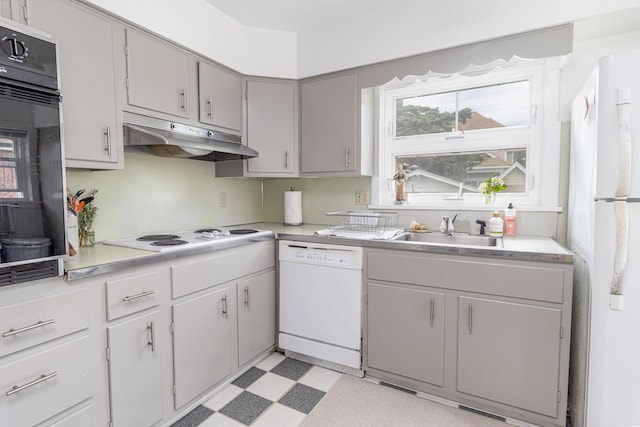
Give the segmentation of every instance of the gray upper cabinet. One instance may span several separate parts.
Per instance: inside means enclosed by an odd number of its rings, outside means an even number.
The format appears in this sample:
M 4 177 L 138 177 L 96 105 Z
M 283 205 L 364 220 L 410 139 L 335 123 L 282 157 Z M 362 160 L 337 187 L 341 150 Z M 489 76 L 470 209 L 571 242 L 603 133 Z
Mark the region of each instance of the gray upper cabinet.
M 33 27 L 49 33 L 59 41 L 60 73 L 64 127 L 64 139 L 66 166 L 73 167 L 100 169 L 118 169 L 123 167 L 122 132 L 117 120 L 114 62 L 114 36 L 117 31 L 113 21 L 89 9 L 67 1 L 59 0 L 29 0 L 29 21 Z
M 242 129 L 242 86 L 241 77 L 237 74 L 213 65 L 198 61 L 199 114 L 199 120 L 203 123 L 216 126 L 235 133 L 241 133 Z
M 0 16 L 4 17 L 11 20 L 15 21 L 24 25 L 28 25 L 28 16 L 26 2 L 28 0 L 0 0 Z
M 306 173 L 341 173 L 348 172 L 355 173 L 358 169 L 357 122 L 358 124 L 356 74 L 345 75 L 306 82 L 301 83 L 301 172 Z
M 247 160 L 245 176 L 289 177 L 298 176 L 298 124 L 297 115 L 298 87 L 297 82 L 284 80 L 247 80 L 246 85 L 246 117 L 247 125 L 246 138 L 248 146 L 259 152 L 259 157 Z
M 191 104 L 194 100 L 195 88 L 195 58 L 186 52 L 152 37 L 132 30 L 126 29 L 127 80 L 127 101 L 130 106 L 137 107 L 188 119 L 193 117 L 193 108 Z

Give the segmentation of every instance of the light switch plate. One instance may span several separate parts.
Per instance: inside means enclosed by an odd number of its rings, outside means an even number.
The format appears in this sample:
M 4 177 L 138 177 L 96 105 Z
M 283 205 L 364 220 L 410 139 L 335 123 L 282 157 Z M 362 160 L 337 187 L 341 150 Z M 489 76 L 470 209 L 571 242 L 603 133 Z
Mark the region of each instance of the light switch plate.
M 370 192 L 365 190 L 355 191 L 355 204 L 362 205 L 368 205 L 370 201 L 369 193 Z

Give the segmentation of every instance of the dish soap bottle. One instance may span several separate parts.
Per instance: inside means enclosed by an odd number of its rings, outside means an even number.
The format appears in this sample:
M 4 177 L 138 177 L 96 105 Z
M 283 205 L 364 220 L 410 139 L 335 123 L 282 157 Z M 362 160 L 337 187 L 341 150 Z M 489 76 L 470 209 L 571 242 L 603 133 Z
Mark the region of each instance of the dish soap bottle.
M 510 202 L 508 206 L 505 210 L 504 221 L 504 235 L 511 235 L 511 236 L 516 234 L 516 210 Z
M 503 220 L 500 216 L 500 214 L 497 210 L 493 212 L 493 217 L 489 221 L 489 235 L 493 237 L 502 237 L 504 232 L 504 227 L 503 229 L 504 224 Z

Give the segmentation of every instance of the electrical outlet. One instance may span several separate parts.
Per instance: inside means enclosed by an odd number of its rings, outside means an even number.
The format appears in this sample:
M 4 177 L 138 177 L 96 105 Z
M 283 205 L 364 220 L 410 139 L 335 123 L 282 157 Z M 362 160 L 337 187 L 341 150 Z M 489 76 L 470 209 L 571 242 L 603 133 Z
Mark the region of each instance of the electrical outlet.
M 219 207 L 227 207 L 227 193 L 219 193 Z
M 355 204 L 362 205 L 368 205 L 369 203 L 369 191 L 363 190 L 359 191 L 355 191 Z

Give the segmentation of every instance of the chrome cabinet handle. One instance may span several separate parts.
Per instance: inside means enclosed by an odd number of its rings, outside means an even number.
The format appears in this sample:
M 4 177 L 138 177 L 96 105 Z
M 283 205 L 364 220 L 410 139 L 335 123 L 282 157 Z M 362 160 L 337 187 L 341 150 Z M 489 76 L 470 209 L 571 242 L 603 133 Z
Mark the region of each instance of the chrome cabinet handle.
M 225 294 L 222 298 L 222 315 L 225 317 L 227 317 L 227 297 Z
M 149 332 L 149 339 L 148 344 L 151 348 L 151 352 L 155 352 L 155 329 L 154 322 L 152 321 L 148 324 L 147 328 Z
M 13 329 L 13 328 L 6 332 L 2 334 L 3 337 L 7 337 L 41 327 L 51 324 L 55 323 L 55 319 L 49 319 L 51 320 L 42 321 L 38 321 L 37 323 L 24 327 L 16 329 Z
M 350 164 L 350 151 L 348 147 L 346 147 L 345 150 L 345 168 L 348 168 Z
M 288 165 L 288 151 L 285 151 L 284 155 L 285 159 L 284 165 L 285 169 L 289 170 Z
M 209 96 L 209 98 L 206 98 L 207 108 L 207 116 L 210 118 L 212 118 L 212 100 Z
M 244 288 L 244 305 L 248 307 L 249 305 L 249 287 L 247 284 Z
M 122 300 L 124 302 L 133 300 L 147 296 L 151 295 L 155 293 L 155 291 L 151 290 L 149 291 L 144 291 L 138 294 L 123 297 Z
M 186 96 L 185 89 L 181 89 L 180 98 L 180 107 L 185 113 L 186 111 Z
M 110 128 L 111 127 L 107 126 L 103 134 L 105 135 L 105 146 L 104 150 L 106 151 L 108 156 L 111 156 L 112 151 L 111 150 L 111 135 Z
M 433 329 L 434 324 L 435 310 L 435 302 L 433 298 L 430 301 L 430 317 L 429 322 L 430 320 L 430 325 Z
M 468 309 L 468 330 L 469 334 L 472 334 L 472 323 L 473 313 L 472 306 L 473 305 L 469 304 Z
M 57 372 L 53 372 L 50 374 L 43 374 L 38 378 L 26 384 L 22 385 L 14 385 L 11 390 L 5 393 L 7 397 L 10 396 L 21 391 L 26 389 L 57 376 Z

